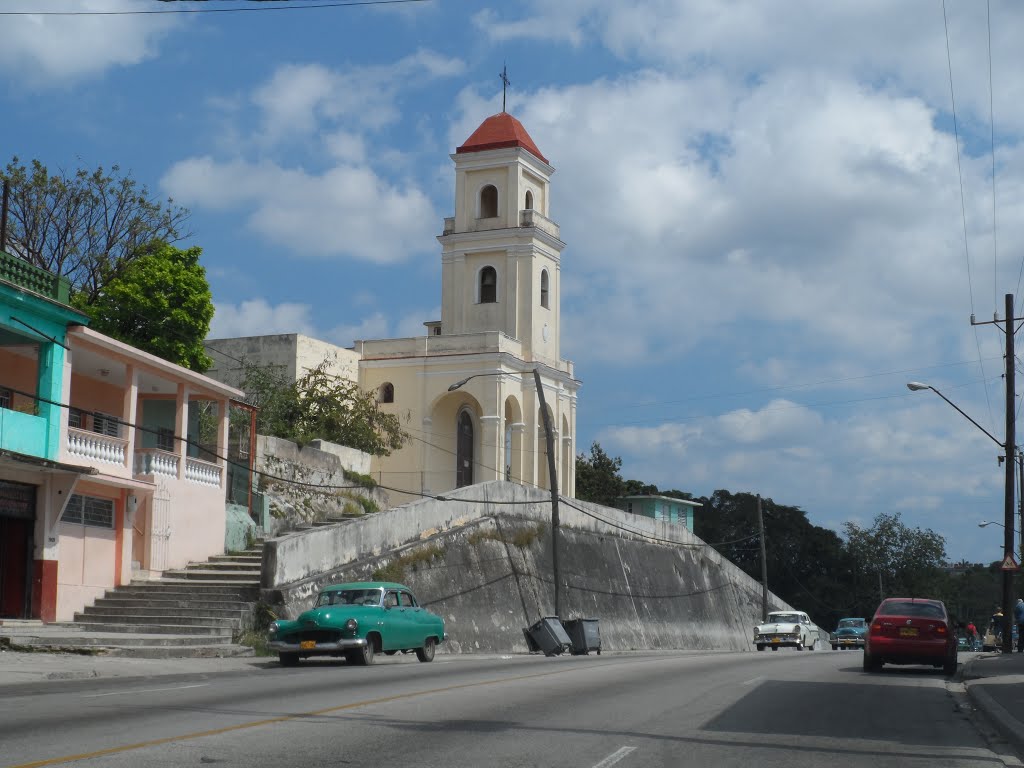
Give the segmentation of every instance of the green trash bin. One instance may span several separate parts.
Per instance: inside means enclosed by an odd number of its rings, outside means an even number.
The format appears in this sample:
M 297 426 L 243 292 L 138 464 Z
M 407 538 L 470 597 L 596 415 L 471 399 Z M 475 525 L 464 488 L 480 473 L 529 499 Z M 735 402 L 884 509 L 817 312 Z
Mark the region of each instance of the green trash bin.
M 601 642 L 599 626 L 599 620 L 595 618 L 581 618 L 564 621 L 562 624 L 571 641 L 571 650 L 574 655 L 588 655 L 590 651 L 596 651 L 597 655 L 601 655 Z

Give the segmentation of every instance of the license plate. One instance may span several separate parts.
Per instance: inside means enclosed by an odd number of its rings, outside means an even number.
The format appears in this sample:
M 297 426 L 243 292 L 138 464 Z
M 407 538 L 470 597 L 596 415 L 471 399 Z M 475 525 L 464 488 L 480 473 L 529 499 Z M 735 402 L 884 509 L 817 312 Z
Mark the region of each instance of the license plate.
M 314 649 L 316 645 L 316 641 L 310 640 L 300 641 L 300 649 L 305 650 Z
M 778 643 L 780 642 L 780 638 L 772 638 L 771 642 L 774 643 Z
M 898 634 L 902 637 L 916 637 L 918 634 L 918 629 L 913 627 L 901 627 Z

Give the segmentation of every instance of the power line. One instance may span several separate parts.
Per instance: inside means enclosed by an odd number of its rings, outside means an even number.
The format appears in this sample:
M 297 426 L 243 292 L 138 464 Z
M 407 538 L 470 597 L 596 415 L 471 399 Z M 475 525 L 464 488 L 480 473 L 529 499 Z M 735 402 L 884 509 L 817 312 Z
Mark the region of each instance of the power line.
M 301 10 L 371 6 L 381 6 L 430 2 L 430 0 L 352 0 L 333 2 L 321 2 L 305 4 L 298 3 L 293 0 L 286 0 L 280 5 L 264 5 L 248 7 L 208 8 L 181 8 L 157 10 L 79 11 L 0 11 L 0 16 L 109 16 L 232 13 L 268 11 Z M 268 0 L 254 0 L 258 2 L 265 2 Z

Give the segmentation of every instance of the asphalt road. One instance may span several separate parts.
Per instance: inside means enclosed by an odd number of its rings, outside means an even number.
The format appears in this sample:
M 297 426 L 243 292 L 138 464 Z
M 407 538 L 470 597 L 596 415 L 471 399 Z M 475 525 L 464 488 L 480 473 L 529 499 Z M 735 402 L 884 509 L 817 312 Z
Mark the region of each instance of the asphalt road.
M 859 652 L 781 652 L 758 654 L 641 653 L 579 657 L 439 657 L 431 664 L 419 664 L 412 656 L 384 657 L 367 669 L 327 660 L 305 662 L 297 669 L 281 669 L 271 659 L 247 673 L 45 683 L 0 689 L 0 766 L 56 765 L 71 762 L 91 766 L 381 766 L 434 766 L 476 768 L 491 766 L 556 766 L 567 768 L 718 766 L 975 766 L 1022 765 L 997 744 L 991 744 L 961 704 L 962 695 L 938 671 L 922 668 L 889 668 L 875 676 L 861 672 Z

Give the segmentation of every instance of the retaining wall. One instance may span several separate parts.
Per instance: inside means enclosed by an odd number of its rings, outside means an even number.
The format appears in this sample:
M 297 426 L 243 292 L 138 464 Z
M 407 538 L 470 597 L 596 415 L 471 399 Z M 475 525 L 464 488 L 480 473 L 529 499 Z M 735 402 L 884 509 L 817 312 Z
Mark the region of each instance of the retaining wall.
M 263 597 L 280 616 L 293 617 L 309 607 L 323 585 L 378 577 L 408 584 L 427 607 L 444 617 L 450 640 L 446 647 L 449 652 L 515 652 L 528 650 L 521 630 L 543 616 L 554 615 L 550 498 L 545 492 L 497 480 L 452 492 L 444 501 L 425 500 L 331 527 L 296 533 L 265 544 Z M 612 650 L 644 649 L 751 649 L 753 625 L 760 620 L 762 587 L 685 528 L 570 499 L 560 504 L 559 557 L 561 618 L 599 618 L 603 647 Z M 770 610 L 791 607 L 769 595 Z

